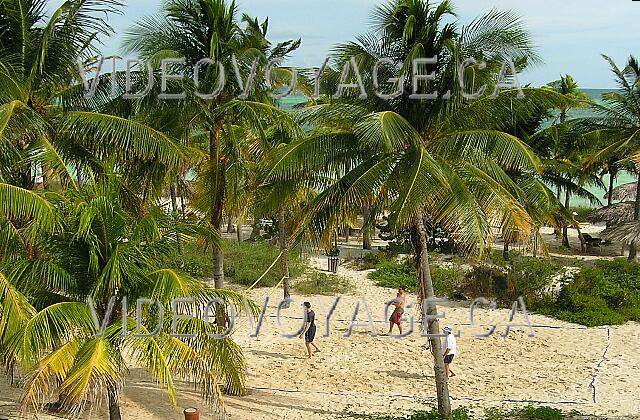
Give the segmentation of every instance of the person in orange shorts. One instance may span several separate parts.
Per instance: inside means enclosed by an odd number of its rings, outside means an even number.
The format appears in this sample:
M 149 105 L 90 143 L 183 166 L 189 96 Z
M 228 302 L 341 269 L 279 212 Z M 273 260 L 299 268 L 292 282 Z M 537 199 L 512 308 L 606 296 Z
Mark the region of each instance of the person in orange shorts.
M 389 319 L 389 330 L 388 334 L 392 334 L 393 326 L 397 324 L 400 334 L 402 334 L 402 330 L 401 319 L 404 312 L 405 300 L 406 298 L 405 293 L 405 289 L 402 285 L 398 290 L 396 298 L 389 303 L 395 306 L 394 310 Z

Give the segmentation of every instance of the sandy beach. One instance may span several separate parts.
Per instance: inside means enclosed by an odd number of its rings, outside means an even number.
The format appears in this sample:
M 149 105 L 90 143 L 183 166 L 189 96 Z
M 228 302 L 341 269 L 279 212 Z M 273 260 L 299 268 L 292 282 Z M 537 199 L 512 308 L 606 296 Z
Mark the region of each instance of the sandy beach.
M 356 296 L 342 296 L 329 323 L 329 336 L 324 337 L 327 312 L 335 300 L 331 296 L 294 296 L 297 301 L 310 300 L 317 315 L 318 334 L 316 341 L 321 350 L 312 360 L 307 359 L 302 340 L 285 338 L 280 334 L 294 332 L 300 326 L 301 310 L 297 304 L 281 311 L 282 327 L 278 326 L 276 315 L 281 289 L 256 288 L 249 293 L 262 306 L 267 295 L 271 299 L 259 336 L 251 339 L 247 318 L 239 318 L 234 337 L 245 351 L 249 394 L 243 397 L 226 397 L 225 403 L 226 412 L 231 419 L 320 419 L 349 418 L 351 414 L 379 413 L 406 414 L 419 409 L 427 409 L 435 404 L 435 390 L 431 354 L 423 347 L 426 341 L 420 334 L 416 320 L 414 334 L 399 339 L 383 335 L 389 327 L 384 317 L 384 303 L 395 295 L 394 290 L 377 287 L 367 277 L 367 271 L 357 271 L 341 266 L 338 273 L 353 279 L 358 288 Z M 441 306 L 446 316 L 440 325 L 451 325 L 460 335 L 458 342 L 459 351 L 451 367 L 457 375 L 449 384 L 454 407 L 465 406 L 480 409 L 499 406 L 507 407 L 540 404 L 607 418 L 640 418 L 640 400 L 636 397 L 640 384 L 640 325 L 633 323 L 612 327 L 587 328 L 530 313 L 534 336 L 525 328 L 512 329 L 506 337 L 502 336 L 509 321 L 510 310 L 479 309 L 475 314 L 475 326 L 470 326 L 470 310 L 464 302 L 449 302 Z M 195 406 L 201 410 L 203 419 L 215 418 L 213 410 L 200 400 L 198 391 L 188 384 L 181 384 L 176 408 L 172 407 L 163 391 L 159 390 L 142 369 L 133 368 L 122 394 L 122 410 L 124 419 L 181 419 L 184 407 Z M 16 410 L 20 392 L 3 381 L 1 390 L 0 417 L 19 418 Z M 354 327 L 352 336 L 345 337 L 357 302 L 363 307 L 365 299 L 374 319 L 376 336 L 372 336 L 364 310 L 360 310 L 356 318 L 361 327 Z M 488 338 L 476 338 L 490 325 L 496 325 L 496 332 Z M 317 257 L 310 262 L 317 267 L 324 268 L 325 258 Z M 104 418 L 103 408 L 85 417 Z M 417 308 L 405 312 L 405 318 L 416 314 Z M 408 303 L 415 303 L 415 295 L 408 295 Z M 520 315 L 513 321 L 521 323 L 525 320 Z

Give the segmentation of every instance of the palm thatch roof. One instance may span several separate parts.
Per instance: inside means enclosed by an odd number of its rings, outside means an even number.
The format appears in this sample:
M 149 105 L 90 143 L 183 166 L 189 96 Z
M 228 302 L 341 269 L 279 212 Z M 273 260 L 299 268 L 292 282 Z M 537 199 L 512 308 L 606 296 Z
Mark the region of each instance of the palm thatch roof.
M 601 232 L 600 237 L 606 240 L 613 240 L 622 242 L 627 243 L 636 243 L 640 242 L 640 221 L 633 221 L 629 222 L 623 223 L 619 225 L 607 228 Z
M 616 187 L 612 191 L 612 200 L 618 201 L 627 200 L 636 200 L 636 194 L 637 182 L 633 182 L 631 183 L 623 184 Z M 608 195 L 606 192 L 603 198 L 608 199 Z
M 608 224 L 617 225 L 627 222 L 633 221 L 635 202 L 633 201 L 624 201 L 626 202 L 617 203 L 607 206 L 601 208 L 593 211 L 587 216 L 587 220 L 592 223 L 603 222 L 607 222 Z

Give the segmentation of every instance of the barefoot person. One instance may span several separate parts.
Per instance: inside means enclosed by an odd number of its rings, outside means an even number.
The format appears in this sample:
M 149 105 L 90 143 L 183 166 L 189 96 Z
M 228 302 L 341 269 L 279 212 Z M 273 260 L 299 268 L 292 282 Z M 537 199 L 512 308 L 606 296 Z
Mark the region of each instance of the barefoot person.
M 451 327 L 447 326 L 442 330 L 445 335 L 442 344 L 442 348 L 444 360 L 445 368 L 445 373 L 447 378 L 455 376 L 452 370 L 451 372 L 450 366 L 456 353 L 457 349 L 457 344 L 456 339 L 452 331 Z
M 395 306 L 394 310 L 389 319 L 389 330 L 388 334 L 391 334 L 394 324 L 397 324 L 400 334 L 402 334 L 401 318 L 404 312 L 405 298 L 405 289 L 402 285 L 398 290 L 396 298 L 387 304 L 392 304 Z
M 315 349 L 314 353 L 321 350 L 314 344 L 314 340 L 316 331 L 315 320 L 315 314 L 311 307 L 310 302 L 304 302 L 303 304 L 305 308 L 305 326 L 303 331 L 300 335 L 299 338 L 305 337 L 305 343 L 307 350 L 309 359 L 313 354 L 311 350 L 312 345 Z

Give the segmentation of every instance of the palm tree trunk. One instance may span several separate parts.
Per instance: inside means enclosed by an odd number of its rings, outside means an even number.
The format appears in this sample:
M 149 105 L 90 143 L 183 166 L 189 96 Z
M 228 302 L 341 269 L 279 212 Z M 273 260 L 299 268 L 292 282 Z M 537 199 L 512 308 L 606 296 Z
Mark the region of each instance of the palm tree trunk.
M 634 221 L 640 220 L 640 175 L 637 181 L 636 196 L 634 208 Z M 632 242 L 629 248 L 629 254 L 628 259 L 632 261 L 635 260 L 637 252 L 636 243 Z
M 236 234 L 238 243 L 240 243 L 243 241 L 242 228 L 243 220 L 239 216 L 236 220 Z
M 562 243 L 564 247 L 569 248 L 570 248 L 570 244 L 568 238 L 568 225 L 564 224 L 562 231 Z M 570 192 L 568 188 L 567 187 L 565 194 L 565 207 L 568 211 L 569 210 L 570 198 Z
M 505 261 L 509 261 L 509 239 L 505 238 L 503 238 L 504 242 L 503 249 L 503 258 Z
M 252 226 L 252 229 L 249 240 L 254 241 L 260 234 L 259 222 L 260 222 L 261 215 L 256 213 L 255 215 L 254 213 L 254 222 Z
M 220 163 L 219 158 L 217 140 L 218 130 L 214 130 L 210 136 L 209 159 L 209 163 L 215 175 L 215 184 L 214 192 L 215 196 L 212 201 L 210 220 L 211 225 L 220 232 L 222 218 L 222 214 L 224 195 L 224 177 L 219 173 L 224 169 L 219 167 Z M 222 289 L 224 285 L 223 252 L 220 244 L 213 244 L 213 275 L 215 288 Z
M 370 229 L 367 225 L 367 221 L 370 217 L 370 204 L 365 204 L 363 208 L 363 223 L 364 223 L 362 232 L 363 240 L 363 249 L 368 250 L 372 250 L 371 239 L 371 234 Z
M 180 196 L 181 204 L 182 218 L 185 219 L 186 217 L 186 203 L 185 199 L 186 189 L 185 187 L 181 188 L 180 189 Z M 181 178 L 181 183 L 179 184 L 184 186 L 184 178 Z
M 120 406 L 117 389 L 114 387 L 109 387 L 108 392 L 108 400 L 109 416 L 109 420 L 120 420 L 122 419 L 120 411 Z
M 612 203 L 612 197 L 614 185 L 615 175 L 615 171 L 611 168 L 609 168 L 609 183 L 607 199 L 607 205 L 611 205 Z
M 284 207 L 280 206 L 278 213 L 279 239 L 279 247 L 282 254 L 280 260 L 281 269 L 283 276 L 283 281 L 284 299 L 290 298 L 289 266 L 288 259 L 288 249 L 286 231 L 286 225 Z
M 170 183 L 169 189 L 170 191 L 170 195 L 172 207 L 172 211 L 174 219 L 176 220 L 178 219 L 179 211 L 177 200 L 176 186 L 174 183 Z M 183 253 L 183 244 L 177 231 L 176 234 L 176 238 L 178 246 L 178 251 L 181 256 Z
M 227 221 L 227 225 L 226 232 L 227 234 L 232 233 L 233 233 L 233 218 L 230 216 L 229 216 Z
M 434 360 L 434 367 L 438 404 L 438 408 L 441 418 L 451 418 L 451 407 L 447 379 L 445 375 L 444 362 L 441 345 L 439 324 L 436 317 L 437 311 L 435 303 L 429 302 L 426 306 L 426 314 L 431 316 L 428 322 L 429 343 Z M 421 305 L 421 319 L 425 319 L 424 299 L 433 299 L 435 295 L 431 276 L 429 263 L 426 233 L 423 220 L 420 216 L 416 223 L 416 228 L 418 236 L 418 249 L 416 250 L 419 263 L 418 271 L 419 289 L 419 294 L 418 298 Z

